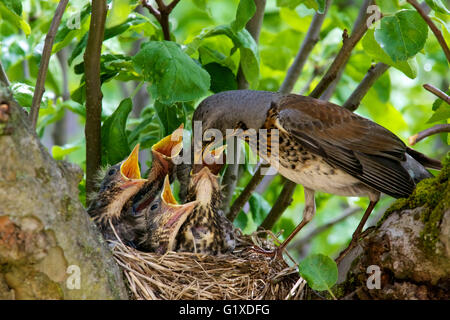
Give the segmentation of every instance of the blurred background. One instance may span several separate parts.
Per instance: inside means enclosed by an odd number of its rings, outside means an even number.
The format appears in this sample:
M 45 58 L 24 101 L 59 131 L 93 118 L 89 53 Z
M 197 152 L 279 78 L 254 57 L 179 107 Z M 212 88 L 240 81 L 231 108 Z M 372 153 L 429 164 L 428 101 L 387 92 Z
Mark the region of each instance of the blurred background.
M 141 163 L 143 173 L 151 163 L 149 147 L 183 122 L 189 131 L 192 114 L 197 104 L 206 96 L 220 91 L 236 89 L 240 54 L 232 40 L 224 34 L 202 40 L 200 47 L 189 55 L 200 62 L 211 78 L 211 88 L 207 95 L 191 102 L 175 103 L 162 111 L 149 93 L 148 84 L 130 65 L 130 58 L 138 52 L 143 41 L 162 39 L 160 27 L 155 18 L 139 5 L 130 12 L 109 14 L 106 27 L 112 35 L 103 42 L 102 63 L 103 120 L 108 119 L 124 99 L 132 96 L 133 108 L 126 121 L 125 130 L 130 147 L 141 142 Z M 84 122 L 86 118 L 82 59 L 90 19 L 86 9 L 89 1 L 70 1 L 55 41 L 46 82 L 46 88 L 38 120 L 37 131 L 43 143 L 56 160 L 65 159 L 85 168 Z M 371 119 L 390 130 L 407 143 L 408 137 L 437 123 L 447 123 L 442 117 L 433 119 L 435 96 L 422 88 L 423 84 L 430 83 L 442 89 L 449 87 L 450 75 L 448 63 L 435 37 L 429 31 L 425 47 L 410 61 L 411 69 L 407 71 L 392 67 L 378 79 L 363 100 L 356 113 Z M 58 1 L 26 0 L 22 2 L 21 14 L 15 17 L 5 14 L 6 2 L 2 1 L 0 13 L 0 60 L 12 84 L 15 97 L 23 107 L 30 107 L 44 40 Z M 257 53 L 259 60 L 258 83 L 251 83 L 252 89 L 278 91 L 315 15 L 314 1 L 300 1 L 294 6 L 283 6 L 283 1 L 267 0 Z M 317 193 L 317 214 L 313 221 L 296 236 L 289 251 L 297 260 L 311 253 L 321 253 L 335 257 L 348 242 L 368 204 L 369 199 L 347 198 Z M 341 47 L 343 29 L 351 30 L 362 2 L 357 0 L 333 0 L 320 32 L 320 40 L 314 48 L 292 92 L 307 95 L 315 87 Z M 239 0 L 181 0 L 169 17 L 174 39 L 185 50 L 208 28 L 231 23 L 235 18 Z M 254 232 L 263 221 L 282 189 L 282 178 L 266 177 L 240 213 L 234 223 L 246 233 Z M 354 50 L 340 81 L 329 101 L 342 105 L 373 64 L 379 61 L 368 53 L 369 39 L 362 39 Z M 290 206 L 273 228 L 274 234 L 284 230 L 280 237 L 287 236 L 301 220 L 304 200 L 302 187 L 298 186 Z M 441 159 L 449 149 L 445 133 L 422 140 L 414 148 L 432 157 Z M 240 178 L 234 194 L 234 199 L 243 190 L 255 171 L 255 165 L 245 164 L 240 171 Z M 380 200 L 367 225 L 375 225 L 394 199 L 385 196 Z M 443 23 L 441 27 L 449 44 L 450 40 L 448 29 L 450 20 L 449 15 L 433 13 Z M 391 1 L 379 1 L 383 13 L 401 9 L 397 2 L 393 7 Z M 80 185 L 80 200 L 85 202 L 84 181 Z

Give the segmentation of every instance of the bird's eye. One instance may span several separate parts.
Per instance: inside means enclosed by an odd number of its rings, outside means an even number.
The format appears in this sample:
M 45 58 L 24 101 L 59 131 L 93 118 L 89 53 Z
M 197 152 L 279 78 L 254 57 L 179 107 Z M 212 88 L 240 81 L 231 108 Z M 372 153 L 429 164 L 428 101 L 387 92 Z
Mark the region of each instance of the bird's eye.
M 116 173 L 117 170 L 115 168 L 111 168 L 108 172 L 107 174 L 110 176 L 111 176 Z
M 153 204 L 150 209 L 151 211 L 152 209 L 152 211 L 157 209 L 158 208 L 158 204 Z

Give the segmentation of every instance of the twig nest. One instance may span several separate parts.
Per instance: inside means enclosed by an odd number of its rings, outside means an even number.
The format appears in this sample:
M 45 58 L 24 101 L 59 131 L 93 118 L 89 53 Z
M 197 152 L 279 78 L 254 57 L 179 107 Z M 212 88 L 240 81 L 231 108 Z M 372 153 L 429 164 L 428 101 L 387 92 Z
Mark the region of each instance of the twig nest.
M 138 251 L 119 242 L 114 241 L 113 254 L 117 262 L 122 269 L 127 280 L 131 298 L 136 299 L 154 300 L 158 299 L 167 300 L 185 299 L 190 300 L 221 300 L 226 299 L 230 300 L 289 299 L 302 299 L 305 282 L 299 275 L 296 267 L 290 267 L 283 259 L 274 259 L 270 256 L 256 252 L 250 248 L 255 244 L 261 245 L 261 239 L 257 235 L 249 236 L 240 235 L 238 248 L 232 253 L 214 256 L 210 255 L 170 251 L 163 255 Z M 263 248 L 272 250 L 275 246 L 268 240 L 264 240 Z

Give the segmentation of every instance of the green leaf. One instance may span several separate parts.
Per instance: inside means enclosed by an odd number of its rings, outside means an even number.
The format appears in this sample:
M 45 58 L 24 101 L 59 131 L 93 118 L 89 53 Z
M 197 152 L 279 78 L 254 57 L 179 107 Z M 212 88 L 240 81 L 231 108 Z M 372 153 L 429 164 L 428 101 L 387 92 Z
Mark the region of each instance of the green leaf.
M 207 28 L 191 42 L 186 46 L 186 54 L 191 55 L 198 50 L 204 39 L 220 35 L 225 35 L 230 38 L 235 46 L 235 48 L 240 50 L 240 61 L 243 72 L 247 81 L 249 82 L 252 89 L 256 89 L 259 81 L 259 58 L 258 47 L 253 38 L 247 30 L 243 29 L 236 33 L 234 33 L 229 25 L 222 25 L 212 28 Z
M 243 29 L 254 14 L 256 10 L 256 6 L 254 2 L 254 0 L 240 0 L 237 10 L 235 20 L 231 23 L 231 27 L 234 32 L 236 33 Z
M 319 12 L 319 13 L 323 13 L 324 11 L 326 0 L 277 0 L 275 4 L 279 7 L 287 7 L 291 9 L 295 9 L 298 5 L 302 3 L 307 7 L 315 10 Z
M 64 160 L 65 157 L 75 151 L 81 148 L 81 146 L 79 145 L 69 145 L 61 146 L 54 145 L 52 148 L 51 152 L 54 159 L 57 160 Z
M 407 76 L 413 80 L 417 75 L 417 63 L 414 57 L 406 61 L 402 61 L 394 62 L 391 58 L 380 46 L 376 41 L 374 37 L 374 30 L 369 29 L 361 42 L 366 53 L 372 57 L 377 61 L 382 62 L 391 66 L 403 72 Z
M 125 159 L 131 151 L 128 142 L 126 131 L 126 123 L 128 116 L 132 109 L 132 100 L 128 98 L 123 100 L 118 107 L 104 122 L 101 129 L 102 141 L 102 159 L 103 165 L 110 164 L 115 164 Z
M 430 7 L 434 11 L 446 14 L 450 14 L 450 10 L 447 8 L 442 0 L 425 0 L 425 1 Z
M 181 123 L 186 123 L 186 116 L 184 108 L 182 103 L 170 104 L 164 104 L 158 101 L 156 101 L 154 105 L 155 110 L 162 125 L 164 129 L 163 136 L 166 136 L 171 133 L 180 126 Z
M 310 287 L 314 290 L 322 291 L 327 290 L 331 292 L 330 288 L 337 282 L 338 276 L 338 271 L 337 266 L 334 260 L 327 256 L 322 254 L 313 254 L 304 259 L 299 265 L 299 272 L 301 276 L 305 279 Z
M 114 26 L 110 28 L 105 29 L 104 36 L 104 41 L 108 40 L 121 34 L 133 27 L 140 25 L 144 25 L 152 31 L 147 31 L 150 33 L 154 31 L 154 25 L 144 16 L 137 13 L 131 13 L 126 21 L 120 24 Z M 81 39 L 77 44 L 73 50 L 71 55 L 68 60 L 68 63 L 70 66 L 74 59 L 80 55 L 86 47 L 88 38 L 88 32 L 86 32 Z
M 63 21 L 60 25 L 56 35 L 54 43 L 52 49 L 52 53 L 55 53 L 59 51 L 63 48 L 70 44 L 72 40 L 76 37 L 80 37 L 84 29 L 80 27 L 87 19 L 91 11 L 91 7 L 89 3 L 88 3 L 81 12 L 77 12 Z M 79 26 L 76 24 L 79 22 Z
M 404 61 L 418 53 L 425 45 L 428 33 L 428 25 L 415 10 L 403 10 L 392 16 L 386 16 L 381 19 L 380 28 L 375 30 L 375 39 L 386 53 L 391 57 L 394 62 Z
M 261 195 L 257 193 L 253 193 L 250 198 L 249 200 L 250 210 L 252 214 L 253 221 L 259 226 L 264 220 L 264 219 L 268 213 L 271 209 L 270 205 Z
M 11 87 L 14 99 L 23 107 L 31 107 L 34 93 L 34 87 L 26 84 L 24 83 L 13 83 Z
M 21 7 L 20 9 L 15 1 L 6 1 L 2 0 L 0 3 L 0 15 L 3 19 L 8 21 L 24 32 L 26 36 L 30 35 L 31 29 L 29 25 L 21 16 Z
M 211 86 L 210 90 L 215 93 L 222 92 L 220 91 L 237 90 L 237 81 L 235 76 L 232 71 L 228 68 L 221 65 L 217 63 L 210 63 L 203 66 L 204 68 L 209 74 L 211 78 Z
M 20 16 L 22 15 L 22 1 L 18 0 L 1 0 L 0 2 L 4 3 L 4 4 L 7 8 L 11 10 L 15 13 Z
M 166 104 L 170 104 L 179 101 L 191 101 L 206 95 L 210 85 L 210 77 L 208 73 L 184 52 L 176 43 L 168 41 L 150 41 L 144 45 L 138 53 L 133 58 L 133 62 L 136 68 L 144 77 L 144 79 L 150 82 L 150 91 L 154 99 Z
M 131 12 L 136 6 L 137 5 L 130 5 L 130 0 L 112 0 L 111 6 L 112 5 L 111 9 L 108 11 L 108 15 L 106 21 L 106 28 L 110 28 L 120 24 L 123 23 Z
M 427 122 L 428 123 L 432 123 L 446 120 L 450 119 L 450 107 L 448 104 L 444 103 L 437 108 L 437 109 L 432 116 Z
M 242 230 L 243 230 L 247 227 L 248 221 L 248 216 L 241 210 L 239 214 L 238 214 L 236 218 L 233 222 L 234 226 Z

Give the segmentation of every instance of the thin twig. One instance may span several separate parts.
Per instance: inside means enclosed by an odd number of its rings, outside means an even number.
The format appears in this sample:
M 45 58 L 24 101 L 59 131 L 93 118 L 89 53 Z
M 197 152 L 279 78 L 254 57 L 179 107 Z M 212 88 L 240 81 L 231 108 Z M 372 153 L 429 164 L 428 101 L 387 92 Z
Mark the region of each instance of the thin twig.
M 261 225 L 261 228 L 268 230 L 271 230 L 276 222 L 281 216 L 287 207 L 291 204 L 293 195 L 297 185 L 295 182 L 286 179 L 286 181 L 282 190 L 275 203 Z
M 296 251 L 300 251 L 303 247 L 306 244 L 310 242 L 310 240 L 319 234 L 325 231 L 334 225 L 337 224 L 346 219 L 350 216 L 360 211 L 362 209 L 359 207 L 350 207 L 346 209 L 345 209 L 344 213 L 338 217 L 318 227 L 310 232 L 305 236 L 302 238 L 298 240 L 293 242 L 289 247 L 296 249 Z
M 367 11 L 367 7 L 373 3 L 373 0 L 366 0 L 360 11 L 357 19 L 356 26 L 352 32 L 351 36 L 349 38 L 345 29 L 344 31 L 343 38 L 343 45 L 338 54 L 322 79 L 310 95 L 311 97 L 318 98 L 322 95 L 331 83 L 337 79 L 339 72 L 344 68 L 350 57 L 352 51 L 356 45 L 366 32 L 368 29 L 368 24 L 367 19 L 368 15 Z
M 252 36 L 256 43 L 260 42 L 259 41 L 259 37 L 262 25 L 266 3 L 266 0 L 254 0 L 256 8 L 256 10 L 252 18 L 247 22 L 246 27 L 246 28 Z
M 367 73 L 363 79 L 342 106 L 347 109 L 351 111 L 355 111 L 359 106 L 361 101 L 375 82 L 385 71 L 389 69 L 389 65 L 380 62 L 370 68 Z
M 450 63 L 450 50 L 446 43 L 441 31 L 440 31 L 431 19 L 427 14 L 419 3 L 415 0 L 407 0 L 407 2 L 413 6 L 422 17 L 427 24 L 435 35 L 439 43 L 442 48 L 449 63 Z
M 35 130 L 39 113 L 40 105 L 45 89 L 45 81 L 48 69 L 51 54 L 55 36 L 57 32 L 62 17 L 68 2 L 68 0 L 61 0 L 58 5 L 55 12 L 51 23 L 50 28 L 46 36 L 44 46 L 37 78 L 36 84 L 29 116 L 30 121 L 32 130 Z
M 84 56 L 85 71 L 86 93 L 86 123 L 85 127 L 86 149 L 86 191 L 87 195 L 91 194 L 95 189 L 95 175 L 101 164 L 101 123 L 102 101 L 103 94 L 101 90 L 100 67 L 101 50 L 104 36 L 105 25 L 107 10 L 107 5 L 106 0 L 100 0 L 92 2 L 92 12 L 87 44 Z
M 261 174 L 261 169 L 266 166 L 264 164 L 260 164 L 254 175 L 245 188 L 240 194 L 238 198 L 234 201 L 226 217 L 231 221 L 233 221 L 244 206 L 253 193 L 256 188 L 265 176 Z
M 448 95 L 444 92 L 430 84 L 424 84 L 423 87 L 444 101 L 448 104 L 450 104 L 450 96 Z
M 157 6 L 158 4 L 158 9 L 156 9 L 150 4 L 145 0 L 141 0 L 142 6 L 148 9 L 151 14 L 155 17 L 160 24 L 163 32 L 164 40 L 171 41 L 170 34 L 169 15 L 173 10 L 179 2 L 181 0 L 173 0 L 169 5 L 165 5 L 164 0 L 156 0 Z
M 290 67 L 288 71 L 285 79 L 280 87 L 279 91 L 283 93 L 290 93 L 294 87 L 295 83 L 296 83 L 309 56 L 319 39 L 320 30 L 327 13 L 331 0 L 327 0 L 325 6 L 324 12 L 321 14 L 316 12 L 308 29 L 307 33 L 295 58 L 293 63 Z
M 408 139 L 410 145 L 413 145 L 427 137 L 435 134 L 447 132 L 450 132 L 450 124 L 437 124 L 437 125 L 422 131 L 412 136 Z
M 4 82 L 5 85 L 9 87 L 10 86 L 10 82 L 6 73 L 6 72 L 3 67 L 0 61 L 0 81 Z

